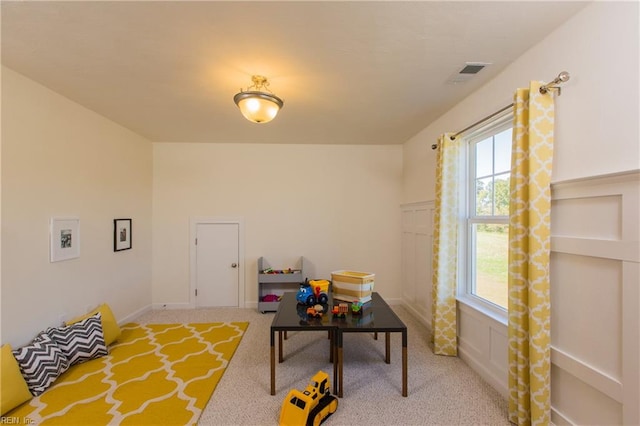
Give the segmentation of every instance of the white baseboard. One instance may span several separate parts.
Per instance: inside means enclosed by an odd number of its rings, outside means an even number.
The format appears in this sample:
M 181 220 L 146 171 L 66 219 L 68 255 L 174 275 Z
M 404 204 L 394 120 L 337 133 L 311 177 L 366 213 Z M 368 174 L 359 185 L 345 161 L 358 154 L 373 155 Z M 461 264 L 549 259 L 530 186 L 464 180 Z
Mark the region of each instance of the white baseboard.
M 156 310 L 166 310 L 189 309 L 197 309 L 189 303 L 184 302 L 182 303 L 153 303 L 149 309 Z M 245 302 L 244 308 L 250 308 L 257 309 L 257 302 Z
M 551 424 L 554 425 L 572 425 L 575 423 L 566 417 L 556 409 L 553 407 L 551 407 Z
M 182 303 L 155 303 L 152 305 L 152 309 L 155 310 L 164 310 L 187 309 L 194 309 L 194 307 L 189 303 L 184 302 Z
M 130 314 L 118 321 L 118 324 L 121 325 L 134 321 L 135 319 L 136 318 L 149 311 L 153 309 L 151 305 L 148 305 Z
M 387 304 L 391 306 L 402 305 L 403 305 L 403 302 L 401 298 L 392 298 L 388 299 L 384 299 Z
M 401 303 L 403 307 L 423 325 L 426 327 L 430 334 L 432 332 L 431 323 L 430 319 L 419 313 L 412 305 L 404 301 Z
M 509 397 L 508 387 L 505 385 L 504 381 L 495 376 L 481 363 L 476 361 L 472 355 L 466 351 L 458 344 L 458 356 L 483 378 L 483 379 L 495 389 L 505 398 Z

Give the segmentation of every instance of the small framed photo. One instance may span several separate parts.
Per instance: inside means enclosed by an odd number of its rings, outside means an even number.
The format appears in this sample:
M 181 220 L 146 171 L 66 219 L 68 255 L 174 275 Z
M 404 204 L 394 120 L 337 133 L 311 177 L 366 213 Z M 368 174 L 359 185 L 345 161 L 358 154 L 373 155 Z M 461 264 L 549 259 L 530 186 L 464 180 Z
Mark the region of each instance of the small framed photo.
M 80 225 L 79 218 L 75 217 L 52 217 L 50 224 L 50 262 L 56 262 L 80 257 Z
M 132 248 L 132 219 L 114 219 L 114 251 L 118 251 L 127 250 Z

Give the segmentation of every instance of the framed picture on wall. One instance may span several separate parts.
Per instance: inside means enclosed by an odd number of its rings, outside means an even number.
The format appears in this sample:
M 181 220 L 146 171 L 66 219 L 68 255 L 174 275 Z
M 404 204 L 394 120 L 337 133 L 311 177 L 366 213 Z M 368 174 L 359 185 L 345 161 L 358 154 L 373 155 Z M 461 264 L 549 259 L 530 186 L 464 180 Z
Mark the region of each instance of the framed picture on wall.
M 80 227 L 79 218 L 75 217 L 52 217 L 50 223 L 50 262 L 56 262 L 76 258 L 80 256 Z
M 127 250 L 132 248 L 132 219 L 114 219 L 114 251 L 118 251 Z

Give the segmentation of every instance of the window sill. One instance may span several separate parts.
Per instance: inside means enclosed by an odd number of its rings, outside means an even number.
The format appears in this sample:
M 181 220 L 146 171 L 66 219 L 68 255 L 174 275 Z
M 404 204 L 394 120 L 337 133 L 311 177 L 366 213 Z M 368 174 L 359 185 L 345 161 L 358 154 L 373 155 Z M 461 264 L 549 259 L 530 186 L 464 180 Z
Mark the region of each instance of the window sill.
M 493 308 L 484 303 L 481 302 L 472 297 L 465 295 L 456 297 L 457 301 L 467 307 L 480 313 L 505 326 L 508 326 L 508 316 L 507 312 L 497 308 Z

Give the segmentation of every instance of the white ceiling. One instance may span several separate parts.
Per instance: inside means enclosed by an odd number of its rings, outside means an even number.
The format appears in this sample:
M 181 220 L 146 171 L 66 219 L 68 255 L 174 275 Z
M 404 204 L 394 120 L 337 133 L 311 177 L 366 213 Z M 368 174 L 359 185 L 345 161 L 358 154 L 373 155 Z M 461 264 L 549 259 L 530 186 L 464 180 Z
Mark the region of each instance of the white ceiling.
M 174 1 L 98 2 L 90 1 L 48 2 L 2 2 L 2 64 L 155 142 L 401 144 L 490 79 L 585 5 L 581 2 L 485 2 L 481 1 L 363 2 L 252 2 Z M 271 90 L 286 102 L 277 119 L 267 124 L 252 124 L 243 118 L 232 100 L 234 94 L 250 85 L 252 73 L 268 76 Z M 466 61 L 493 63 L 467 82 L 455 84 L 446 81 L 464 67 Z M 527 76 L 523 78 L 551 78 L 555 76 Z

